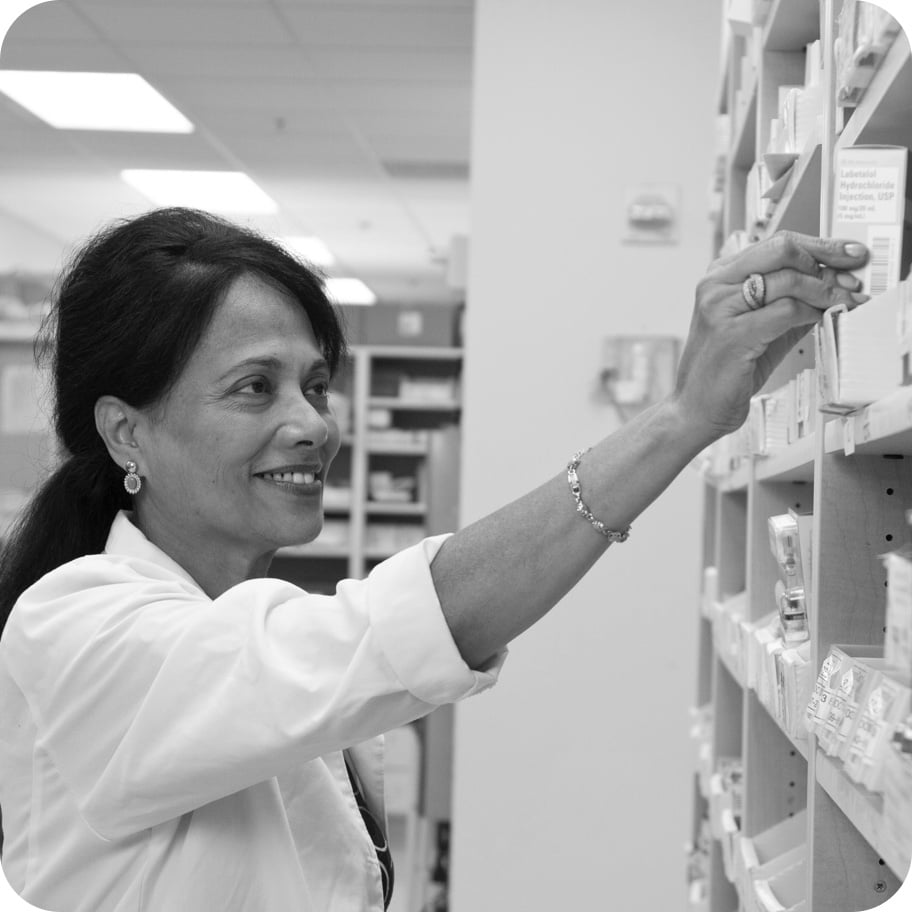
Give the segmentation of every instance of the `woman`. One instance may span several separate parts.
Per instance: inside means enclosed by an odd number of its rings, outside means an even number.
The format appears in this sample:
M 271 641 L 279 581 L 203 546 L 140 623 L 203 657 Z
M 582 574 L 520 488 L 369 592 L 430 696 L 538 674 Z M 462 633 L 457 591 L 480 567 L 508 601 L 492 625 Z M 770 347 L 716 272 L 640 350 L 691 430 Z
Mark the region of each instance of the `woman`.
M 380 910 L 388 903 L 391 879 L 383 833 L 382 732 L 494 684 L 509 641 L 545 614 L 697 453 L 744 421 L 750 398 L 798 336 L 832 303 L 862 301 L 849 270 L 862 264 L 864 248 L 783 234 L 716 265 L 698 289 L 694 318 L 673 395 L 588 451 L 532 493 L 456 534 L 429 539 L 381 564 L 363 581 L 343 581 L 335 596 L 316 596 L 265 575 L 276 548 L 315 539 L 323 523 L 320 495 L 340 438 L 326 396 L 346 347 L 339 323 L 316 278 L 282 249 L 248 231 L 199 212 L 174 209 L 153 212 L 109 228 L 80 252 L 59 286 L 51 336 L 56 390 L 56 425 L 65 458 L 34 499 L 7 543 L 0 580 L 0 616 L 8 619 L 0 643 L 0 794 L 5 832 L 4 871 L 24 899 L 55 912 L 246 910 Z

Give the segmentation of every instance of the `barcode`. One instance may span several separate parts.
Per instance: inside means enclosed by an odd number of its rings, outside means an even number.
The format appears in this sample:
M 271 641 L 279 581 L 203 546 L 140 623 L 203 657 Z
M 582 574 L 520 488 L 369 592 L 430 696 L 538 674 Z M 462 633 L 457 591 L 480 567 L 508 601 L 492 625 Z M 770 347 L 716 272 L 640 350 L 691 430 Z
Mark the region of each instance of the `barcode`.
M 876 237 L 871 240 L 870 247 L 869 276 L 870 276 L 869 289 L 865 289 L 872 297 L 885 293 L 888 289 L 889 284 L 890 268 L 892 260 L 892 239 L 888 237 Z

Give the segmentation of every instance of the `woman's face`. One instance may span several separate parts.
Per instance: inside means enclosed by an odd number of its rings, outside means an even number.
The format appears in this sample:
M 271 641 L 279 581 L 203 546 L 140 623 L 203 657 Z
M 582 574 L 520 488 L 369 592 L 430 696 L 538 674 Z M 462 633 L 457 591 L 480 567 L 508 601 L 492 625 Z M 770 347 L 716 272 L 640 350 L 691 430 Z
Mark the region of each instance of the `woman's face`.
M 136 504 L 137 521 L 149 537 L 170 554 L 185 554 L 188 570 L 196 558 L 209 556 L 222 562 L 239 559 L 258 559 L 281 546 L 314 540 L 322 528 L 322 492 L 327 470 L 339 447 L 339 431 L 328 404 L 330 373 L 304 310 L 291 296 L 253 276 L 242 276 L 231 286 L 179 380 L 139 435 L 144 483 Z

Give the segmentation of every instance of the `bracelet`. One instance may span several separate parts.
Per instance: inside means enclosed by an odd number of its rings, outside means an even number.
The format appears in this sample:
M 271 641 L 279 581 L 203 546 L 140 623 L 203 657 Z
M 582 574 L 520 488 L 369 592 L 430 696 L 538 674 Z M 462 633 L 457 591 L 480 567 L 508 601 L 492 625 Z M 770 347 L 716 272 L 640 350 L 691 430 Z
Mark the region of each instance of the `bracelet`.
M 582 499 L 581 488 L 577 472 L 580 461 L 586 450 L 575 453 L 568 465 L 567 470 L 568 482 L 576 503 L 576 510 L 601 534 L 613 542 L 623 543 L 628 539 L 631 526 L 620 532 L 609 530 L 602 521 L 596 518 Z

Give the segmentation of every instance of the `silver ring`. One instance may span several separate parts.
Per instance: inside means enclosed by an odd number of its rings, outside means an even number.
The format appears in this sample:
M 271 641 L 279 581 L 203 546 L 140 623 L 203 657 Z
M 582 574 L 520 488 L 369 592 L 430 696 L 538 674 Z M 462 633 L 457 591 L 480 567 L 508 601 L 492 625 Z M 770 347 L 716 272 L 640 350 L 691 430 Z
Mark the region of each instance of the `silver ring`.
M 741 288 L 742 296 L 748 307 L 752 310 L 756 310 L 761 308 L 766 304 L 765 300 L 766 288 L 764 276 L 758 273 L 752 273 L 743 282 Z

